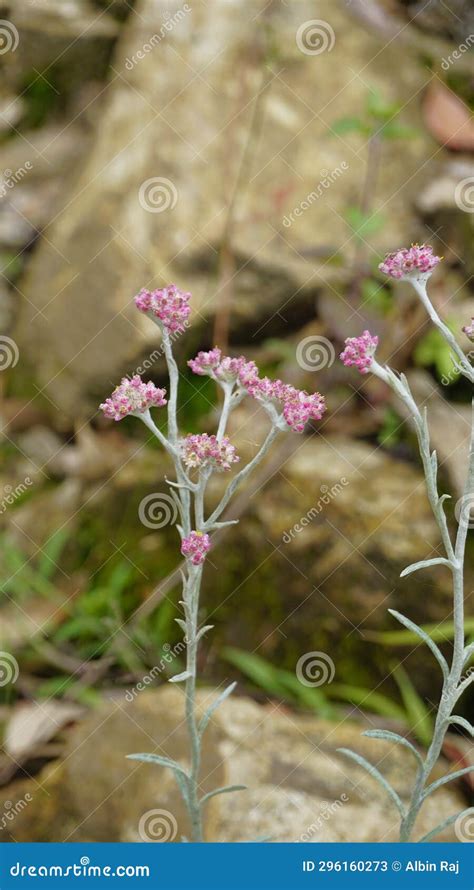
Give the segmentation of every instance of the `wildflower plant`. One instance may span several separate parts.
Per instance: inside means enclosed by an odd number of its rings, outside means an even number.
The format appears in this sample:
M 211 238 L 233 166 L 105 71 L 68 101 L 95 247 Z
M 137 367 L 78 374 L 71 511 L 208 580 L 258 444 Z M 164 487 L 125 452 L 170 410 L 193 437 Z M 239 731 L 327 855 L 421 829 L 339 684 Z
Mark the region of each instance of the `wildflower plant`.
M 178 401 L 179 373 L 172 347 L 174 335 L 184 332 L 190 313 L 190 294 L 170 285 L 154 291 L 142 290 L 135 299 L 136 307 L 151 318 L 160 328 L 169 377 L 169 393 L 135 375 L 130 379 L 125 378 L 100 407 L 107 417 L 119 421 L 129 415 L 139 418 L 158 440 L 173 462 L 176 478 L 168 481 L 179 518 L 177 528 L 185 561 L 181 604 L 184 617 L 175 619 L 183 631 L 186 648 L 186 669 L 170 681 L 185 686 L 185 712 L 190 751 L 189 765 L 152 753 L 130 754 L 130 759 L 169 768 L 173 773 L 189 815 L 192 842 L 203 842 L 203 810 L 208 800 L 216 795 L 242 789 L 246 786 L 226 786 L 201 795 L 200 786 L 201 747 L 203 735 L 215 710 L 232 692 L 236 684 L 232 683 L 218 695 L 200 718 L 196 711 L 196 670 L 198 646 L 212 625 L 199 627 L 200 590 L 205 561 L 212 544 L 212 532 L 236 522 L 220 519 L 234 493 L 266 455 L 279 433 L 286 430 L 303 431 L 308 420 L 320 420 L 325 410 L 324 398 L 318 393 L 309 394 L 283 382 L 260 376 L 257 364 L 242 357 L 235 358 L 224 356 L 218 348 L 200 353 L 187 363 L 194 373 L 211 377 L 224 392 L 216 434 L 203 433 L 181 436 L 178 426 Z M 267 434 L 253 458 L 233 475 L 218 503 L 207 513 L 206 488 L 213 473 L 230 473 L 241 460 L 226 433 L 231 412 L 248 396 L 258 401 L 269 417 L 270 424 Z M 150 411 L 155 408 L 167 408 L 167 430 L 164 434 L 155 424 Z
M 439 494 L 437 477 L 438 467 L 436 451 L 431 449 L 426 409 L 421 411 L 416 403 L 405 376 L 379 364 L 375 357 L 378 339 L 365 330 L 361 336 L 347 339 L 341 357 L 345 365 L 357 367 L 362 374 L 372 373 L 387 385 L 405 405 L 416 433 L 426 482 L 427 495 L 438 526 L 445 555 L 416 562 L 402 571 L 401 578 L 431 566 L 444 566 L 452 574 L 454 637 L 452 658 L 448 662 L 431 636 L 406 616 L 394 610 L 388 610 L 406 628 L 413 632 L 428 646 L 442 673 L 442 689 L 431 741 L 423 756 L 408 739 L 393 732 L 382 730 L 367 731 L 365 735 L 401 745 L 410 750 L 416 762 L 416 778 L 409 802 L 405 805 L 398 794 L 379 770 L 364 758 L 345 748 L 341 752 L 355 761 L 377 780 L 400 813 L 400 842 L 410 842 L 412 838 L 416 820 L 425 800 L 440 787 L 474 770 L 473 765 L 452 772 L 430 783 L 431 775 L 441 753 L 449 725 L 457 725 L 473 736 L 474 729 L 466 719 L 455 714 L 457 703 L 474 679 L 474 674 L 464 671 L 474 652 L 474 644 L 466 645 L 464 623 L 464 566 L 467 534 L 470 524 L 470 509 L 474 502 L 474 414 L 465 488 L 457 510 L 458 528 L 455 536 L 451 536 L 443 504 L 449 495 Z M 473 383 L 474 371 L 453 334 L 437 313 L 427 292 L 427 282 L 441 259 L 434 255 L 431 246 L 414 245 L 389 254 L 379 266 L 381 271 L 396 280 L 409 282 L 415 290 L 432 322 L 450 346 L 454 365 L 458 372 Z M 420 842 L 429 841 L 468 812 L 464 810 L 449 817 L 423 837 Z M 469 338 L 474 332 L 472 323 L 463 329 Z

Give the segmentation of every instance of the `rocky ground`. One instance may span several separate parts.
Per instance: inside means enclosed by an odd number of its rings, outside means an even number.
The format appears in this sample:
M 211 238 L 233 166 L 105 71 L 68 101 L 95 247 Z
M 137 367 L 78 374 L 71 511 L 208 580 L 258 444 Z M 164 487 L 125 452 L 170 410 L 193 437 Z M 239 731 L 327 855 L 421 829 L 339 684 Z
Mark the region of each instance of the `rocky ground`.
M 275 842 L 389 842 L 397 840 L 397 814 L 388 805 L 378 784 L 356 765 L 351 765 L 336 749 L 349 746 L 379 766 L 404 800 L 408 794 L 413 777 L 412 757 L 405 749 L 360 736 L 366 726 L 344 721 L 339 725 L 290 713 L 281 706 L 260 706 L 242 697 L 226 701 L 214 716 L 204 753 L 202 793 L 227 784 L 247 784 L 248 790 L 216 798 L 208 805 L 206 841 L 248 841 L 264 836 Z M 182 718 L 183 695 L 167 686 L 158 692 L 139 692 L 131 703 L 122 698 L 104 705 L 70 733 L 64 758 L 30 780 L 18 782 L 7 791 L 14 816 L 0 833 L 0 841 L 129 841 L 177 840 L 188 831 L 181 801 L 171 774 L 163 769 L 125 760 L 127 753 L 154 752 L 182 761 L 186 754 L 186 740 Z M 419 838 L 465 804 L 457 788 L 443 788 L 429 797 L 415 827 Z M 201 707 L 208 706 L 216 692 L 203 689 L 200 698 Z M 457 841 L 452 827 L 438 836 L 437 841 Z M 439 775 L 444 774 L 448 764 L 439 764 Z M 27 805 L 18 811 L 18 801 L 26 799 Z

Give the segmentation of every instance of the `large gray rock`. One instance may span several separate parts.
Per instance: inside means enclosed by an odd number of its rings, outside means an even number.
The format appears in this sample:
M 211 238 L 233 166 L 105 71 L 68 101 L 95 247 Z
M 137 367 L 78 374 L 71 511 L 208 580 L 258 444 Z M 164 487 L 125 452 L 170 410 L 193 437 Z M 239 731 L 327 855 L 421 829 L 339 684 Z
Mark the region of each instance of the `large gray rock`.
M 388 842 L 397 840 L 398 817 L 375 781 L 336 750 L 349 746 L 377 764 L 405 801 L 414 779 L 413 756 L 403 748 L 361 737 L 364 726 L 346 720 L 336 725 L 311 717 L 303 717 L 274 706 L 262 706 L 243 698 L 230 699 L 215 713 L 205 745 L 202 773 L 202 793 L 225 784 L 247 784 L 248 791 L 217 797 L 207 806 L 207 841 L 243 841 L 267 834 L 276 842 Z M 167 686 L 155 692 L 139 692 L 103 705 L 71 731 L 64 758 L 43 770 L 38 781 L 22 782 L 2 791 L 15 813 L 19 799 L 28 803 L 6 826 L 0 837 L 0 841 L 130 841 L 177 840 L 190 829 L 170 771 L 126 760 L 126 754 L 143 751 L 159 753 L 186 763 L 188 750 L 184 725 L 182 692 Z M 439 790 L 427 800 L 416 825 L 415 837 L 419 837 L 465 805 L 455 786 Z M 203 690 L 199 697 L 201 708 L 207 707 L 217 693 L 213 690 Z M 456 841 L 452 826 L 439 835 L 439 840 Z M 434 774 L 444 774 L 448 765 L 440 763 Z
M 43 77 L 43 85 L 49 84 L 53 90 L 62 94 L 63 103 L 68 95 L 89 78 L 98 78 L 105 74 L 114 42 L 118 34 L 118 25 L 104 9 L 100 14 L 88 0 L 62 0 L 58 3 L 53 0 L 7 0 L 2 5 L 2 48 L 1 65 L 3 81 L 22 91 L 28 79 L 37 83 Z
M 174 280 L 194 293 L 195 320 L 201 323 L 211 316 L 225 289 L 218 268 L 232 279 L 232 331 L 262 337 L 298 324 L 314 312 L 314 299 L 320 289 L 341 280 L 334 254 L 353 253 L 343 213 L 359 196 L 367 161 L 359 135 L 338 136 L 330 131 L 334 120 L 363 111 L 369 85 L 402 104 L 413 95 L 403 113 L 405 122 L 419 124 L 416 97 L 427 75 L 412 51 L 406 50 L 401 67 L 399 49 L 353 21 L 343 1 L 322 0 L 317 11 L 324 32 L 316 54 L 310 41 L 315 5 L 307 0 L 292 4 L 268 4 L 266 0 L 181 4 L 177 1 L 162 8 L 153 0 L 140 0 L 116 50 L 95 146 L 71 189 L 64 192 L 64 210 L 58 214 L 22 285 L 26 298 L 19 341 L 47 392 L 66 414 L 85 410 L 125 371 L 132 371 L 150 348 L 155 329 L 134 311 L 131 297 L 140 287 Z M 405 241 L 413 229 L 411 198 L 423 177 L 429 141 L 421 132 L 400 151 L 396 143 L 387 143 L 377 203 L 386 209 L 385 229 L 372 237 L 375 248 Z

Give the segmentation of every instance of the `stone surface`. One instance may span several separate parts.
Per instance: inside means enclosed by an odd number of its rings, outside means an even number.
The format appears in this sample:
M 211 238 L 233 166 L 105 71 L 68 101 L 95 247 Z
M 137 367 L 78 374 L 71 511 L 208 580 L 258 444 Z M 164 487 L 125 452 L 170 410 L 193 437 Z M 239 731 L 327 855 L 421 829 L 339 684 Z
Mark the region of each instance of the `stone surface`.
M 104 10 L 100 13 L 86 0 L 63 0 L 59 3 L 48 0 L 7 0 L 2 7 L 5 17 L 17 32 L 19 40 L 13 43 L 14 51 L 3 53 L 1 61 L 2 77 L 4 82 L 21 91 L 27 79 L 36 80 L 42 76 L 57 92 L 61 93 L 63 100 L 86 79 L 102 77 L 106 72 L 113 44 L 118 34 L 117 22 Z
M 399 49 L 352 19 L 345 3 L 323 0 L 317 14 L 328 23 L 327 51 L 312 55 L 298 48 L 297 30 L 315 15 L 312 2 L 270 5 L 265 1 L 194 3 L 189 13 L 178 2 L 166 6 L 168 17 L 157 16 L 155 0 L 141 0 L 126 26 L 113 58 L 110 81 L 101 100 L 103 111 L 95 146 L 64 198 L 64 204 L 22 283 L 26 298 L 19 340 L 47 392 L 65 413 L 87 411 L 123 372 L 133 370 L 155 340 L 154 328 L 134 311 L 131 297 L 142 286 L 173 280 L 193 291 L 196 323 L 211 317 L 223 296 L 222 267 L 231 278 L 233 296 L 232 329 L 237 338 L 244 333 L 260 339 L 305 322 L 314 312 L 315 299 L 320 290 L 340 282 L 344 253 L 352 257 L 350 234 L 343 217 L 348 205 L 358 198 L 365 169 L 365 155 L 358 135 L 337 136 L 330 128 L 341 117 L 363 111 L 369 85 L 404 105 L 404 123 L 420 125 L 417 97 L 427 74 L 412 50 L 404 51 L 404 65 L 399 64 Z M 412 196 L 427 174 L 424 168 L 431 142 L 419 126 L 416 137 L 405 142 L 402 156 L 396 143 L 388 143 L 377 203 L 390 206 L 383 231 L 372 237 L 377 250 L 404 241 L 415 225 L 411 209 Z M 140 187 L 157 178 L 166 180 L 161 191 Z M 370 60 L 370 82 L 353 74 L 367 69 Z M 225 237 L 229 241 L 221 264 L 218 255 Z M 326 180 L 336 167 L 340 171 L 328 189 Z M 298 213 L 289 227 L 284 221 L 296 207 Z M 31 327 L 31 317 L 39 308 L 44 312 Z M 299 207 L 310 195 L 309 206 Z
M 247 783 L 249 790 L 215 798 L 207 808 L 207 841 L 242 841 L 269 834 L 274 842 L 394 841 L 397 837 L 397 814 L 388 805 L 377 783 L 335 750 L 340 746 L 351 747 L 377 764 L 405 800 L 413 780 L 412 756 L 403 748 L 361 737 L 364 726 L 345 720 L 338 725 L 269 706 L 262 706 L 243 698 L 231 698 L 215 713 L 207 739 L 202 771 L 202 792 L 229 783 Z M 130 841 L 153 840 L 152 826 L 160 823 L 171 841 L 188 832 L 185 815 L 169 771 L 124 759 L 129 752 L 154 751 L 186 763 L 186 739 L 184 731 L 182 692 L 167 686 L 155 691 L 140 692 L 130 704 L 123 698 L 102 706 L 71 731 L 64 759 L 49 766 L 33 780 L 23 781 L 2 790 L 2 800 L 21 801 L 29 790 L 33 800 L 0 832 L 0 841 Z M 465 804 L 456 787 L 442 789 L 427 800 L 417 823 L 415 836 L 421 836 Z M 200 694 L 201 707 L 208 706 L 217 692 L 204 689 Z M 439 836 L 439 840 L 456 841 L 452 827 Z
M 425 493 L 423 478 L 416 467 L 365 443 L 327 436 L 301 438 L 293 455 L 280 465 L 268 485 L 251 497 L 248 512 L 224 545 L 217 546 L 210 554 L 204 578 L 204 612 L 214 625 L 215 652 L 224 644 L 243 647 L 291 670 L 306 651 L 321 650 L 334 657 L 337 678 L 362 686 L 385 682 L 384 691 L 390 692 L 390 659 L 397 654 L 409 655 L 408 649 L 387 651 L 367 641 L 370 632 L 399 628 L 387 609 L 396 609 L 420 624 L 447 620 L 452 610 L 449 572 L 430 569 L 400 580 L 400 572 L 409 564 L 435 554 L 440 539 Z M 417 648 L 408 661 L 416 673 L 418 689 L 430 696 L 438 680 L 422 646 Z M 240 442 L 259 440 L 257 421 L 240 417 Z M 394 683 L 393 698 L 399 698 Z

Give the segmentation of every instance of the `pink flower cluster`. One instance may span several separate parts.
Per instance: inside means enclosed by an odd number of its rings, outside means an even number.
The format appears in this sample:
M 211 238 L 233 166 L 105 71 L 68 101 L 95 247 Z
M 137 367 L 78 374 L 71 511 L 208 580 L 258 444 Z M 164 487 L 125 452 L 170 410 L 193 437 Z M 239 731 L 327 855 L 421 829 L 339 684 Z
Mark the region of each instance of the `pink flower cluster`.
M 295 431 L 302 432 L 309 419 L 321 419 L 325 409 L 325 400 L 319 393 L 309 394 L 279 380 L 271 380 L 266 377 L 260 379 L 258 368 L 253 361 L 247 361 L 245 357 L 231 358 L 222 355 L 221 350 L 217 347 L 208 352 L 201 352 L 193 359 L 187 362 L 195 374 L 208 375 L 219 381 L 235 381 L 251 396 L 262 402 L 276 402 L 281 404 L 283 416 L 288 425 Z
M 165 287 L 151 292 L 143 288 L 135 298 L 135 304 L 140 311 L 149 314 L 158 319 L 162 326 L 172 333 L 182 332 L 185 328 L 191 310 L 189 304 L 191 294 L 180 290 L 173 283 Z
M 129 414 L 141 414 L 147 411 L 152 407 L 160 407 L 166 404 L 165 394 L 167 390 L 158 388 L 151 382 L 145 383 L 139 375 L 134 375 L 131 379 L 124 377 L 107 400 L 99 406 L 106 417 L 119 421 Z
M 190 560 L 193 565 L 200 565 L 205 561 L 206 555 L 212 545 L 208 534 L 197 531 L 192 531 L 187 537 L 183 538 L 181 545 L 181 554 Z
M 234 382 L 238 381 L 242 386 L 246 386 L 251 380 L 258 378 L 258 369 L 254 361 L 249 361 L 243 356 L 236 358 L 223 356 L 220 348 L 216 347 L 207 352 L 202 351 L 198 353 L 195 359 L 188 361 L 188 365 L 194 373 L 202 376 L 207 375 L 220 382 Z
M 262 402 L 278 402 L 282 408 L 283 418 L 291 429 L 296 432 L 303 432 L 306 424 L 310 419 L 321 420 L 326 407 L 324 397 L 318 393 L 309 394 L 279 380 L 274 381 L 266 377 L 252 381 L 248 386 L 247 390 L 251 396 Z
M 471 342 L 474 342 L 474 317 L 473 317 L 470 324 L 463 327 L 462 329 L 463 331 Z
M 374 354 L 378 343 L 378 336 L 372 336 L 367 329 L 359 337 L 349 338 L 345 339 L 345 350 L 339 355 L 345 366 L 354 366 L 363 374 L 367 373 L 372 363 Z
M 230 469 L 232 464 L 239 461 L 235 448 L 225 436 L 220 442 L 215 435 L 199 434 L 191 434 L 181 441 L 181 450 L 184 462 L 189 468 L 201 468 L 210 466 L 218 470 L 226 470 Z
M 385 258 L 383 262 L 379 264 L 379 269 L 382 273 L 386 274 L 395 279 L 402 279 L 410 276 L 413 277 L 430 274 L 442 258 L 433 254 L 432 246 L 414 244 L 409 248 L 404 248 L 388 254 Z

